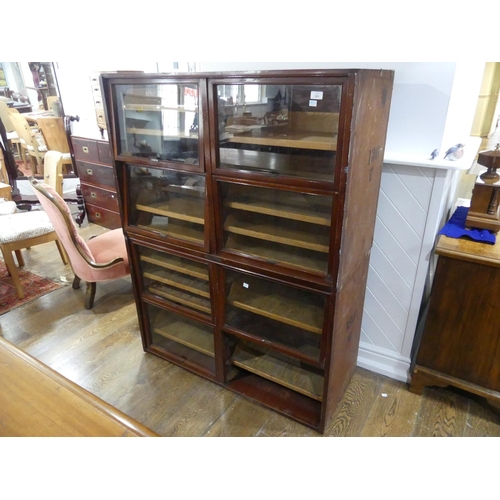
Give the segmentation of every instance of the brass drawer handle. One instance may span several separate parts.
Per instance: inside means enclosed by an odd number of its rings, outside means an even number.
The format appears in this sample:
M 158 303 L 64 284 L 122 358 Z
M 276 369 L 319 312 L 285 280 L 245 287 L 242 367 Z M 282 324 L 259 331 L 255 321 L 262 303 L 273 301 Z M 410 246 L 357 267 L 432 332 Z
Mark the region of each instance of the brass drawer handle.
M 92 198 L 96 198 L 97 197 L 96 193 L 92 192 L 91 191 L 91 196 Z
M 100 218 L 101 216 L 102 215 L 98 212 L 95 212 L 95 216 L 96 218 Z
M 89 153 L 89 148 L 85 146 L 83 146 L 82 149 L 84 153 Z
M 93 170 L 91 169 L 87 169 L 87 174 L 89 175 L 93 175 Z

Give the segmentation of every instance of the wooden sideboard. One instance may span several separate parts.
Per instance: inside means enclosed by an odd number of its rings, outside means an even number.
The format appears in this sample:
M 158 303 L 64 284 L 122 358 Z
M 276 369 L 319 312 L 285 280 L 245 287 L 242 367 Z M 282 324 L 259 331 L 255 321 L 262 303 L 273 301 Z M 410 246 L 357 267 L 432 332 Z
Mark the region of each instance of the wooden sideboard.
M 435 385 L 443 387 L 453 386 L 483 397 L 496 406 L 500 403 L 500 305 L 498 301 L 500 294 L 500 241 L 493 245 L 440 236 L 436 249 L 439 258 L 436 270 L 429 307 L 418 351 L 410 385 L 410 392 L 421 394 L 425 386 Z
M 82 137 L 72 136 L 71 140 L 75 159 L 77 174 L 81 182 L 80 188 L 84 203 L 84 208 L 90 222 L 111 229 L 122 227 L 111 155 L 108 141 L 98 140 Z M 82 213 L 81 220 L 77 219 L 80 224 L 84 217 Z
M 61 375 L 0 337 L 0 378 L 2 382 L 2 389 L 0 393 L 0 437 L 154 437 L 159 435 Z

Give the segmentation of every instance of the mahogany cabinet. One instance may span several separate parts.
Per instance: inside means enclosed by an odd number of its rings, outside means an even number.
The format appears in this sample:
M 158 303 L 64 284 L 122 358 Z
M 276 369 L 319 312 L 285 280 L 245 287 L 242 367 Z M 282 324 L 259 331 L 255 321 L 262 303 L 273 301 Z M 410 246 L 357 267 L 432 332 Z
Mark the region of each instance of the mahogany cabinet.
M 422 394 L 424 387 L 436 385 L 441 387 L 452 386 L 486 398 L 492 404 L 500 408 L 500 308 L 496 299 L 500 290 L 500 244 L 498 240 L 494 245 L 463 239 L 457 239 L 441 236 L 435 249 L 439 258 L 433 282 L 431 296 L 422 335 L 418 347 L 409 390 L 418 394 Z
M 355 369 L 393 82 L 393 71 L 353 70 L 224 73 L 156 74 L 122 73 L 102 74 L 100 81 L 131 268 L 144 349 L 323 433 Z
M 75 159 L 77 174 L 81 182 L 80 190 L 84 203 L 84 212 L 79 216 L 83 220 L 86 212 L 88 221 L 110 229 L 122 227 L 115 180 L 109 142 L 102 140 L 97 140 L 85 137 L 72 136 L 71 141 Z M 76 221 L 81 223 L 81 219 Z

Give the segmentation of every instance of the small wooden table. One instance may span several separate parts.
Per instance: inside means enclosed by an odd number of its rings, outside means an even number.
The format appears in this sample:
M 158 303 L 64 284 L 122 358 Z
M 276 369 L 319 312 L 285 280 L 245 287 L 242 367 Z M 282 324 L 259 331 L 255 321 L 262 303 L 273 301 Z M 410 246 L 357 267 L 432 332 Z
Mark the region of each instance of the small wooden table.
M 106 403 L 0 337 L 0 437 L 7 437 L 153 437 L 158 435 L 110 405 Z
M 421 394 L 425 386 L 434 385 L 445 387 L 449 385 L 462 389 L 483 397 L 496 407 L 500 402 L 500 240 L 494 245 L 440 236 L 436 249 L 439 258 L 434 279 L 429 307 L 410 385 L 410 391 Z

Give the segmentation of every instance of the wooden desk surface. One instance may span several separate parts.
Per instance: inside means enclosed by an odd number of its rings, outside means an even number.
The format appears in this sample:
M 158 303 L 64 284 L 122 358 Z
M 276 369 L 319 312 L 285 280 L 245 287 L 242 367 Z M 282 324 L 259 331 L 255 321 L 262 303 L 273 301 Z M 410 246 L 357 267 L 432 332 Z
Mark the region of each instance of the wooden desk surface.
M 152 431 L 72 382 L 0 337 L 0 436 L 5 437 L 129 437 L 147 436 L 153 437 L 158 435 Z
M 494 245 L 484 243 L 476 242 L 472 240 L 452 238 L 442 235 L 439 238 L 436 248 L 436 254 L 454 258 L 471 262 L 475 262 L 496 267 L 500 267 L 500 232 Z

